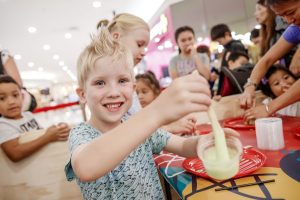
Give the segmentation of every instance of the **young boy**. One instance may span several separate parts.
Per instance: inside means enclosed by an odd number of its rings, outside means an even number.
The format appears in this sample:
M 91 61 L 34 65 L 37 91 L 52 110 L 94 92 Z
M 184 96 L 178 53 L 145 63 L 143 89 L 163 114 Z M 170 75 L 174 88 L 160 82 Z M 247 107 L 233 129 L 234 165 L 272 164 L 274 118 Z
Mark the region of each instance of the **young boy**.
M 107 28 L 102 28 L 99 35 L 95 36 L 80 56 L 77 67 L 79 87 L 76 91 L 82 102 L 86 103 L 91 111 L 91 116 L 87 123 L 83 123 L 72 129 L 69 139 L 71 154 L 71 160 L 65 168 L 68 180 L 76 179 L 85 200 L 86 199 L 164 199 L 152 154 L 158 153 L 163 149 L 185 156 L 196 156 L 197 137 L 183 138 L 168 133 L 162 130 L 155 130 L 159 127 L 176 120 L 192 112 L 207 110 L 211 101 L 209 96 L 210 92 L 205 79 L 198 75 L 189 75 L 177 79 L 150 104 L 129 118 L 126 114 L 132 103 L 133 94 L 135 87 L 134 83 L 133 62 L 130 50 L 113 39 Z
M 211 28 L 211 39 L 212 41 L 216 41 L 221 45 L 224 47 L 224 52 L 222 60 L 221 66 L 228 66 L 227 59 L 229 54 L 227 53 L 236 51 L 245 52 L 247 55 L 247 51 L 243 44 L 239 40 L 235 40 L 232 38 L 231 31 L 227 25 L 225 24 L 217 24 Z
M 22 113 L 22 96 L 20 87 L 17 83 L 12 77 L 5 75 L 0 75 L 0 113 L 2 116 L 0 119 L 0 140 L 1 148 L 10 159 L 15 162 L 19 161 L 32 154 L 38 150 L 42 147 L 51 142 L 58 141 L 63 141 L 67 140 L 69 133 L 70 127 L 66 124 L 62 123 L 57 126 L 52 126 L 47 129 L 44 135 L 36 139 L 29 142 L 23 143 L 19 143 L 19 138 L 21 134 L 25 132 L 29 132 L 33 130 L 41 129 L 41 127 L 30 112 L 26 112 Z

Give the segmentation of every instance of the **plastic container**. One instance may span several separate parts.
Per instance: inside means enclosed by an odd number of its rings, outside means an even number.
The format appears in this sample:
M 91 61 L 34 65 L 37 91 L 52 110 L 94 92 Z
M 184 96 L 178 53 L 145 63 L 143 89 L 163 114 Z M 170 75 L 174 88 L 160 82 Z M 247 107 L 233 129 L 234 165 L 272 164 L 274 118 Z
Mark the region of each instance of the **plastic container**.
M 259 149 L 268 150 L 278 150 L 284 148 L 285 144 L 284 142 L 283 131 L 282 121 L 281 118 L 269 117 L 271 118 L 261 118 L 256 120 L 255 123 L 256 133 L 257 145 Z
M 242 145 L 239 139 L 234 137 L 227 138 L 226 141 L 228 149 L 229 155 L 229 160 L 219 159 L 218 160 L 216 155 L 215 148 L 215 142 L 213 137 L 209 137 L 205 138 L 202 138 L 206 140 L 198 144 L 197 148 L 197 152 L 198 156 L 202 161 L 207 174 L 209 176 L 214 179 L 221 180 L 225 180 L 234 177 L 239 171 L 239 165 L 242 153 L 243 152 Z

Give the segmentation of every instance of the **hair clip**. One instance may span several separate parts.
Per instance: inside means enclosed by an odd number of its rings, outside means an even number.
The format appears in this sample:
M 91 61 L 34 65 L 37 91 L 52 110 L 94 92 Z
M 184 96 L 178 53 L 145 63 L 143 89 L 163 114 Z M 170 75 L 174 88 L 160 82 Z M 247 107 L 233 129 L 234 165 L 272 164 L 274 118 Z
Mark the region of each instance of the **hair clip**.
M 263 85 L 266 85 L 268 82 L 268 80 L 265 76 L 264 79 L 263 77 L 261 81 Z

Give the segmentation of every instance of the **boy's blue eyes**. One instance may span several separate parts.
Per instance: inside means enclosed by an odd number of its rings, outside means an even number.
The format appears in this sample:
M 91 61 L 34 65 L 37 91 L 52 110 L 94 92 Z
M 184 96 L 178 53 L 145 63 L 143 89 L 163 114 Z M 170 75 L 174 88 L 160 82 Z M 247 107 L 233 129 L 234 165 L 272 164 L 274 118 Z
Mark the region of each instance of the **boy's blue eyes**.
M 95 84 L 100 86 L 104 86 L 106 84 L 105 81 L 96 81 Z M 129 79 L 120 79 L 118 82 L 122 84 L 125 83 L 129 82 Z

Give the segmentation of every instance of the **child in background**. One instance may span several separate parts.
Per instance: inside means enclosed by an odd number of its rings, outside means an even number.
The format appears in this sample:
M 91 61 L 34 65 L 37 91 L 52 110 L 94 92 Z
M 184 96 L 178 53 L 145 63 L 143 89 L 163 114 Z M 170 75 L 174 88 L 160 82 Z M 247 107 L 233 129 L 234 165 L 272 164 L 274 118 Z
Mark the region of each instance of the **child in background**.
M 244 52 L 247 54 L 247 51 L 243 44 L 242 44 L 240 40 L 235 40 L 232 38 L 231 31 L 227 25 L 225 24 L 217 24 L 211 28 L 211 40 L 217 42 L 224 47 L 224 52 L 222 60 L 221 67 L 224 66 L 228 66 L 227 61 L 228 55 L 229 57 L 229 52 L 233 52 L 237 51 Z
M 147 71 L 146 73 L 142 74 L 138 74 L 136 77 L 136 91 L 140 102 L 142 107 L 143 108 L 150 104 L 156 97 L 160 94 L 161 90 L 159 83 L 155 76 L 155 74 L 151 71 Z M 171 133 L 180 135 L 185 134 L 189 134 L 193 133 L 196 121 L 196 118 L 191 115 L 189 115 L 174 122 L 162 127 L 165 130 Z
M 152 154 L 160 152 L 163 148 L 171 152 L 186 156 L 196 156 L 197 137 L 184 138 L 159 130 L 152 134 L 158 127 L 171 122 L 192 112 L 205 111 L 210 104 L 209 91 L 206 81 L 200 75 L 189 75 L 175 81 L 158 97 L 152 103 L 129 118 L 126 114 L 131 105 L 134 91 L 134 83 L 133 62 L 131 52 L 120 43 L 112 38 L 107 29 L 102 27 L 100 34 L 94 37 L 91 43 L 81 54 L 77 66 L 79 87 L 76 91 L 80 98 L 91 109 L 91 117 L 89 121 L 80 124 L 72 130 L 69 138 L 71 154 L 71 162 L 65 167 L 69 180 L 75 177 L 85 199 L 160 199 L 164 199 Z
M 15 162 L 19 161 L 29 156 L 47 144 L 51 142 L 59 141 L 63 141 L 67 140 L 69 133 L 70 128 L 67 124 L 63 123 L 56 126 L 55 125 L 50 127 L 46 130 L 45 134 L 38 138 L 29 142 L 23 143 L 19 143 L 19 138 L 21 133 L 28 132 L 35 130 L 41 129 L 41 127 L 35 119 L 31 112 L 22 112 L 22 99 L 21 88 L 13 78 L 7 75 L 0 75 L 0 113 L 2 116 L 0 119 L 0 143 L 2 149 L 8 157 L 10 159 Z
M 210 75 L 210 67 L 209 65 L 210 61 L 208 56 L 204 53 L 198 53 L 195 44 L 196 42 L 194 30 L 188 26 L 184 26 L 177 29 L 175 33 L 175 39 L 179 49 L 179 54 L 171 59 L 170 63 L 168 68 L 170 76 L 173 80 L 179 77 L 184 76 L 191 73 L 196 70 L 205 78 L 209 81 Z
M 106 20 L 102 20 L 98 22 L 97 29 L 101 27 L 107 27 L 109 31 L 115 40 L 117 40 L 129 48 L 132 54 L 133 58 L 134 66 L 138 64 L 142 60 L 145 55 L 145 49 L 149 43 L 150 37 L 150 29 L 147 23 L 142 19 L 134 15 L 126 13 L 122 13 L 117 15 L 110 21 Z M 134 95 L 133 102 L 132 106 L 128 112 L 131 116 L 132 115 L 141 109 L 139 101 L 135 92 Z
M 261 83 L 261 88 L 262 92 L 269 97 L 263 101 L 263 105 L 264 103 L 266 107 L 266 110 L 268 110 L 268 105 L 272 100 L 273 99 L 281 95 L 287 91 L 296 81 L 297 80 L 295 76 L 285 67 L 278 64 L 276 65 L 271 66 L 267 72 Z M 292 116 L 300 116 L 300 101 L 297 102 L 286 107 L 276 112 L 278 114 Z M 252 109 L 251 109 L 246 112 L 246 116 L 251 115 L 253 116 L 253 112 L 254 113 L 258 111 L 254 108 Z

